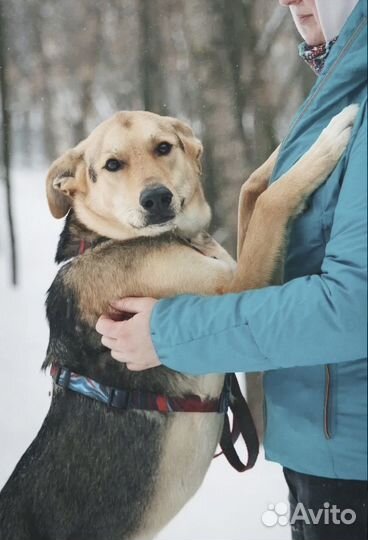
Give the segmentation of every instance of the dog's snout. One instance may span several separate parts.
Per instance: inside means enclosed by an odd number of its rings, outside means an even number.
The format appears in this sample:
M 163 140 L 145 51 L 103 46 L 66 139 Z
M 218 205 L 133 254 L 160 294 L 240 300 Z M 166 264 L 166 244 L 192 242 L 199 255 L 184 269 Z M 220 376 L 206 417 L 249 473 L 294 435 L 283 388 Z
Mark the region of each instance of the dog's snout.
M 150 213 L 155 214 L 160 214 L 164 212 L 167 212 L 172 201 L 173 195 L 170 190 L 163 186 L 153 187 L 147 188 L 141 193 L 140 198 L 140 204 L 144 209 Z

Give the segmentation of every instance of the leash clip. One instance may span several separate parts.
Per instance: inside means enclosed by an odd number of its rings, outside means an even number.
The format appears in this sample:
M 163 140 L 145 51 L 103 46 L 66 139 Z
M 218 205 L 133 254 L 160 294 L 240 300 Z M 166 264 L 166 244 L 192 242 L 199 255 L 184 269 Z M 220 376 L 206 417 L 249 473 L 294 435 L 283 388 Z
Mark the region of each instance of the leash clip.
M 227 411 L 230 405 L 231 401 L 231 374 L 227 373 L 225 376 L 224 384 L 223 389 L 221 393 L 219 401 L 218 412 L 223 413 L 227 413 Z

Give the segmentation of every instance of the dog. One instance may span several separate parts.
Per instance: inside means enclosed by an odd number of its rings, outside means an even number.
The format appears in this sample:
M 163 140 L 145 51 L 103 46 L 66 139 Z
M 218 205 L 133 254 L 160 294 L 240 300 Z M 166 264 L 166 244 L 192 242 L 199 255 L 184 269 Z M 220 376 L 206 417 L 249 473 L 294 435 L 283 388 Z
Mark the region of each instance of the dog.
M 209 466 L 222 431 L 225 413 L 220 407 L 204 413 L 204 404 L 220 404 L 225 376 L 218 374 L 195 377 L 175 372 L 163 366 L 142 372 L 131 372 L 121 363 L 114 361 L 94 328 L 99 315 L 111 311 L 110 303 L 118 297 L 131 296 L 167 297 L 180 294 L 215 295 L 261 287 L 280 281 L 288 229 L 293 220 L 302 210 L 309 195 L 323 183 L 341 156 L 348 142 L 357 108 L 350 106 L 334 119 L 311 148 L 290 171 L 269 187 L 268 182 L 277 158 L 278 150 L 253 174 L 241 189 L 239 207 L 238 266 L 227 252 L 205 232 L 210 220 L 210 211 L 200 183 L 202 145 L 187 125 L 176 119 L 147 112 L 120 112 L 101 124 L 84 140 L 53 163 L 47 176 L 47 198 L 52 215 L 56 218 L 67 216 L 57 249 L 56 261 L 62 264 L 49 290 L 46 304 L 50 336 L 44 368 L 52 366 L 54 382 L 50 409 L 38 434 L 19 462 L 0 495 L 0 537 L 4 540 L 150 540 L 168 523 L 198 489 Z M 161 398 L 165 410 L 140 408 L 138 402 L 121 410 L 115 400 L 147 395 Z M 168 403 L 186 403 L 189 395 L 201 411 L 169 412 Z M 90 394 L 102 394 L 109 388 L 107 405 L 91 395 L 72 390 L 71 381 L 75 385 L 87 383 Z

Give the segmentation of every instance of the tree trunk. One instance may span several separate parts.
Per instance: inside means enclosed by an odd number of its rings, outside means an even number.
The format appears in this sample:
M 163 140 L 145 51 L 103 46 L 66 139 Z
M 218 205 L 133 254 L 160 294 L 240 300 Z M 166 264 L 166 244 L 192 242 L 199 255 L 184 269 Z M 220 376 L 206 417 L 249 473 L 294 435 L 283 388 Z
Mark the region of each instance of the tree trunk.
M 86 15 L 85 30 L 81 37 L 80 47 L 83 54 L 83 64 L 80 68 L 79 79 L 80 79 L 79 104 L 79 117 L 73 128 L 73 142 L 76 144 L 86 137 L 87 133 L 87 123 L 93 109 L 93 89 L 99 58 L 99 52 L 101 45 L 101 11 L 99 5 L 92 4 L 88 9 Z
M 205 184 L 206 192 L 213 211 L 213 219 L 212 228 L 217 239 L 231 252 L 235 253 L 237 213 L 237 204 L 240 188 L 246 176 L 247 164 L 245 154 L 244 139 L 238 116 L 234 78 L 228 59 L 229 53 L 223 25 L 223 0 L 192 0 L 184 3 L 188 41 L 190 45 L 192 70 L 197 84 L 199 115 L 203 129 L 202 137 L 205 149 L 205 165 L 211 164 L 210 172 L 206 167 L 205 171 L 207 176 Z
M 140 63 L 143 101 L 145 110 L 161 114 L 166 114 L 166 103 L 162 71 L 162 59 L 163 51 L 161 45 L 161 36 L 160 13 L 155 1 L 150 0 L 140 0 L 140 30 L 141 36 L 140 51 L 141 59 Z
M 223 25 L 223 31 L 227 46 L 227 52 L 234 88 L 234 101 L 236 109 L 236 117 L 238 124 L 239 133 L 241 134 L 246 155 L 249 166 L 253 168 L 254 157 L 253 146 L 253 136 L 245 133 L 243 125 L 243 117 L 247 103 L 248 89 L 242 77 L 244 59 L 248 56 L 250 46 L 256 41 L 247 3 L 242 0 L 233 0 L 229 3 L 223 3 L 222 7 Z
M 16 245 L 12 207 L 12 200 L 10 174 L 11 138 L 11 119 L 8 101 L 7 68 L 6 59 L 7 61 L 7 44 L 5 32 L 6 26 L 6 22 L 4 10 L 4 0 L 0 0 L 0 78 L 1 100 L 2 128 L 2 147 L 3 173 L 6 189 L 7 216 L 10 236 L 11 256 L 11 277 L 13 286 L 17 284 L 17 266 Z
M 55 120 L 54 122 L 53 105 L 54 105 L 52 89 L 53 77 L 51 71 L 51 67 L 44 42 L 45 22 L 42 12 L 43 4 L 43 0 L 38 0 L 31 6 L 25 6 L 29 11 L 30 20 L 35 26 L 36 30 L 34 33 L 34 37 L 36 52 L 39 58 L 39 88 L 41 105 L 43 129 L 42 133 L 43 139 L 43 150 L 47 159 L 51 161 L 55 159 L 56 153 Z

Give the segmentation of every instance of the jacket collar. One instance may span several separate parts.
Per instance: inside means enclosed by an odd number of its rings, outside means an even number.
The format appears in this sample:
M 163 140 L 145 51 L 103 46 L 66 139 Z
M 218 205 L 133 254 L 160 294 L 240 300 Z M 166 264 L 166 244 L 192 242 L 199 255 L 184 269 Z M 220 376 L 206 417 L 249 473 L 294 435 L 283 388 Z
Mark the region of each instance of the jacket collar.
M 298 48 L 299 56 L 309 65 L 316 75 L 320 74 L 324 68 L 325 62 L 333 44 L 336 42 L 337 38 L 335 38 L 329 42 L 318 45 L 309 46 L 306 42 L 301 43 Z

